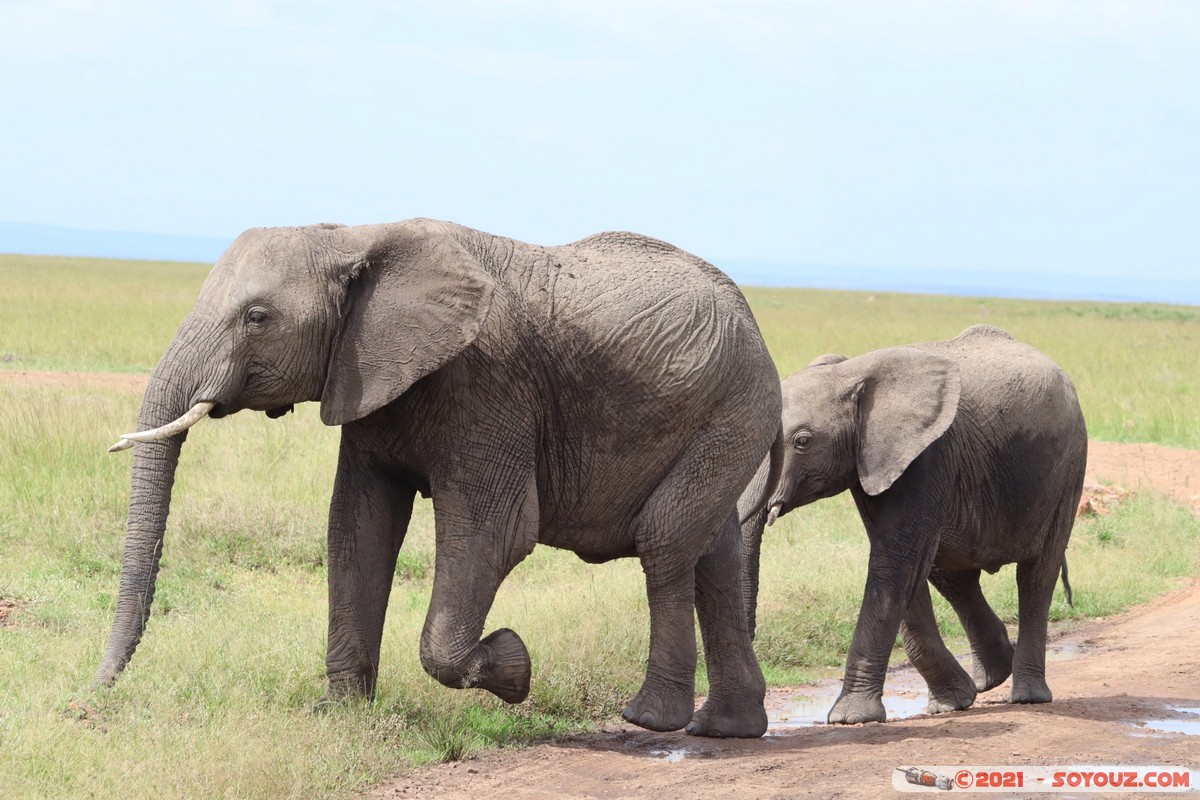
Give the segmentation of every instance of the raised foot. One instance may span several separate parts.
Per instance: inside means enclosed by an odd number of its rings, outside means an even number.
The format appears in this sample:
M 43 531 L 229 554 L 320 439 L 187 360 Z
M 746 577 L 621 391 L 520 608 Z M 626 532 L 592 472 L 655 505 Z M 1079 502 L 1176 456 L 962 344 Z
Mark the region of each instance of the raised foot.
M 976 698 L 977 694 L 975 687 L 968 684 L 962 686 L 930 687 L 930 698 L 927 710 L 931 714 L 935 714 L 963 710 L 970 707 Z
M 650 730 L 662 732 L 682 729 L 692 719 L 694 710 L 693 693 L 679 688 L 665 690 L 661 688 L 652 689 L 644 684 L 637 696 L 622 710 L 622 717 L 629 722 Z
M 492 693 L 508 703 L 520 703 L 529 696 L 531 682 L 531 661 L 526 647 L 520 637 L 512 629 L 502 628 L 491 633 L 479 643 L 481 662 L 479 680 L 475 685 Z
M 436 660 L 423 649 L 422 663 L 427 673 L 444 685 L 453 688 L 482 688 L 510 703 L 519 703 L 529 695 L 531 668 L 528 652 L 519 636 L 509 628 L 494 631 L 461 656 Z
M 750 701 L 742 702 L 739 709 L 731 703 L 715 702 L 709 699 L 686 726 L 686 733 L 693 735 L 717 738 L 757 738 L 765 734 L 768 726 L 767 715 L 761 701 L 756 704 Z
M 1052 693 L 1044 681 L 1022 681 L 1014 680 L 1014 684 L 1010 699 L 1010 703 L 1048 703 L 1052 701 Z
M 879 693 L 848 693 L 843 691 L 829 713 L 827 720 L 828 724 L 855 724 L 867 722 L 886 722 L 886 713 Z
M 1006 642 L 1002 652 L 990 657 L 985 657 L 978 654 L 973 655 L 973 675 L 977 692 L 986 692 L 1004 683 L 1011 674 L 1014 649 L 1012 645 Z

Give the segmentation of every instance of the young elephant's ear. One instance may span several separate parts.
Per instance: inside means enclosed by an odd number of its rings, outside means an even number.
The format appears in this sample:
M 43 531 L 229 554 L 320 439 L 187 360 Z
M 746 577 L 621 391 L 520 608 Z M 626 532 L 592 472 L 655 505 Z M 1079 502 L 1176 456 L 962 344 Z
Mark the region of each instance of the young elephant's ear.
M 846 356 L 838 354 L 823 354 L 813 359 L 806 367 L 807 368 L 818 366 L 822 366 L 838 364 L 847 360 Z
M 960 374 L 956 364 L 948 358 L 911 347 L 898 347 L 874 352 L 845 362 L 841 367 L 854 383 L 858 398 L 858 437 L 857 464 L 859 481 L 867 495 L 877 495 L 887 490 L 903 473 L 910 463 L 946 431 L 955 418 L 960 398 Z
M 364 417 L 396 399 L 420 379 L 445 365 L 475 340 L 490 310 L 494 281 L 474 256 L 435 222 L 417 221 L 408 223 L 347 228 L 340 234 L 342 245 L 356 255 L 355 266 L 340 277 L 346 292 L 341 309 L 342 324 L 332 349 L 321 401 L 321 416 L 326 425 L 341 425 Z

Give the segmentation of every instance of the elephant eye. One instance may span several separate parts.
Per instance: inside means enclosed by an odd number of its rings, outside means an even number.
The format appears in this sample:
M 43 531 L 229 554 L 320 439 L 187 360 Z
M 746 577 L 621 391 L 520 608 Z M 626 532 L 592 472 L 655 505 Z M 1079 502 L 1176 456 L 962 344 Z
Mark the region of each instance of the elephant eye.
M 266 309 L 257 306 L 249 309 L 246 313 L 246 323 L 253 325 L 263 325 L 267 320 L 269 315 Z
M 808 445 L 812 438 L 811 434 L 805 432 L 797 434 L 793 439 L 793 445 L 798 450 L 802 450 Z

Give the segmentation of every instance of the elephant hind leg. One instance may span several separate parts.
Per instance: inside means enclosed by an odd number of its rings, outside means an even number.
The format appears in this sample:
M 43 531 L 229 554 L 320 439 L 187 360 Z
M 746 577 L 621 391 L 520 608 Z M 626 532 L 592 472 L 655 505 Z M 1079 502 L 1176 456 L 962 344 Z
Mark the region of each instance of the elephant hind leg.
M 946 647 L 938 629 L 927 582 L 921 582 L 902 619 L 901 634 L 905 649 L 910 661 L 926 681 L 930 690 L 929 714 L 966 709 L 972 705 L 977 694 L 974 682 Z
M 1049 610 L 1061 571 L 1065 550 L 1074 522 L 1079 494 L 1077 490 L 1058 506 L 1047 522 L 1045 541 L 1046 545 L 1040 557 L 1033 561 L 1018 563 L 1017 570 L 1019 628 L 1013 663 L 1013 687 L 1010 700 L 1014 703 L 1043 703 L 1052 701 L 1052 694 L 1045 679 L 1045 658 Z
M 745 617 L 739 581 L 740 530 L 735 513 L 727 520 L 713 546 L 698 560 L 695 579 L 697 611 L 703 640 L 710 687 L 709 696 L 686 729 L 689 734 L 719 737 L 756 738 L 767 731 L 767 716 L 764 709 L 765 681 L 753 653 L 750 631 L 742 624 Z
M 977 691 L 984 692 L 1002 684 L 1011 675 L 1014 650 L 1005 626 L 983 596 L 979 581 L 981 571 L 942 572 L 935 569 L 930 576 L 930 580 L 938 590 L 952 605 L 968 637 L 972 651 L 974 680 Z
M 725 536 L 738 536 L 734 518 L 737 497 L 758 466 L 745 444 L 747 434 L 742 409 L 730 409 L 723 418 L 713 420 L 689 443 L 665 478 L 651 494 L 635 521 L 634 540 L 646 579 L 650 616 L 650 649 L 646 678 L 640 690 L 623 711 L 624 718 L 643 727 L 661 731 L 682 729 L 693 717 L 695 694 L 694 683 L 696 664 L 695 617 L 698 583 L 705 584 L 699 593 L 705 639 L 728 660 L 718 667 L 719 674 L 762 677 L 750 643 L 740 597 L 738 552 Z M 739 695 L 722 685 L 718 693 L 728 691 L 721 713 L 716 706 L 693 728 L 697 734 L 716 735 L 721 725 L 727 725 L 731 735 L 752 735 L 753 725 L 732 718 L 749 720 L 762 710 L 763 693 L 750 692 Z M 730 454 L 745 454 L 741 464 Z M 697 567 L 705 553 L 712 557 Z M 731 595 L 722 599 L 709 591 Z M 736 603 L 736 617 L 728 614 Z

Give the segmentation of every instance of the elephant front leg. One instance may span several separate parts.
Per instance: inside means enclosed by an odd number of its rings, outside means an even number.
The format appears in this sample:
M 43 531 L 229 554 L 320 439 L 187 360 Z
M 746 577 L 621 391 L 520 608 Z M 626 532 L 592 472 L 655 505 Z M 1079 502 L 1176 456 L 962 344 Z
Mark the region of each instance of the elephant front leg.
M 470 512 L 473 503 L 453 490 L 435 491 L 435 513 L 437 529 L 435 576 L 431 601 L 421 639 L 420 658 L 424 670 L 444 685 L 453 688 L 482 688 L 510 703 L 521 703 L 530 693 L 531 661 L 524 643 L 514 631 L 503 627 L 480 640 L 486 618 L 502 579 L 535 547 L 537 528 L 537 497 L 532 473 L 527 484 L 518 491 L 497 495 L 492 501 L 474 503 L 486 510 L 473 519 Z
M 842 691 L 827 717 L 830 724 L 850 724 L 885 721 L 886 715 L 882 699 L 883 685 L 890 656 L 903 616 L 920 584 L 925 582 L 929 565 L 908 547 L 894 551 L 873 542 L 865 591 L 847 661 Z
M 356 451 L 343 440 L 329 521 L 328 544 L 329 631 L 326 663 L 328 690 L 318 707 L 349 697 L 374 695 L 385 615 L 397 558 L 411 514 L 415 490 L 387 475 L 370 469 L 361 464 Z

